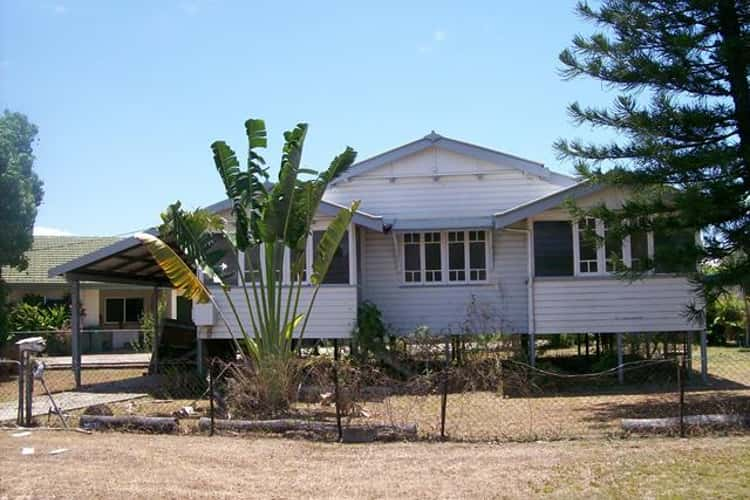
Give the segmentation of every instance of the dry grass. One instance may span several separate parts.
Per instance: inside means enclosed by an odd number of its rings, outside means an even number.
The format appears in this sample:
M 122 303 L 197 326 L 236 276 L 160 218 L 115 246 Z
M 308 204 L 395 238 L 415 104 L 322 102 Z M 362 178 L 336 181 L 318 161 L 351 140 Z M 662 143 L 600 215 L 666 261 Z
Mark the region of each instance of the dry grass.
M 661 439 L 577 442 L 482 444 L 440 443 L 410 443 L 343 445 L 265 438 L 252 439 L 134 435 L 106 433 L 87 436 L 73 433 L 37 431 L 25 438 L 13 438 L 4 430 L 0 435 L 0 495 L 54 498 L 225 498 L 229 497 L 296 498 L 524 498 L 541 496 L 609 498 L 614 497 L 687 497 L 740 498 L 750 496 L 750 483 L 745 477 L 750 461 L 750 438 Z M 20 456 L 20 447 L 35 447 L 36 455 Z M 47 452 L 61 447 L 70 451 L 51 457 Z
M 118 368 L 116 369 L 83 369 L 82 374 L 82 384 L 85 388 L 96 389 L 95 385 L 134 380 L 140 378 L 144 374 L 145 368 Z M 53 393 L 74 390 L 75 384 L 72 369 L 59 369 L 51 370 L 47 369 L 44 374 L 44 378 L 49 390 Z M 17 375 L 0 377 L 0 402 L 18 400 L 18 386 Z M 44 390 L 40 382 L 36 380 L 34 388 L 34 395 L 44 394 Z

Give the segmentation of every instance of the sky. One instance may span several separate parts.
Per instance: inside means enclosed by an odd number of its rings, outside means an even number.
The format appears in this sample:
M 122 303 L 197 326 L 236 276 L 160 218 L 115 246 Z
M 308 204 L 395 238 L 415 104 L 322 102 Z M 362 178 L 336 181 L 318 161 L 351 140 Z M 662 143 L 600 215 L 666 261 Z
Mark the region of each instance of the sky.
M 247 147 L 243 123 L 248 117 L 264 118 L 269 131 L 269 149 L 263 154 L 273 167 L 279 163 L 283 131 L 302 121 L 310 124 L 303 159 L 305 168 L 322 169 L 348 145 L 358 150 L 360 160 L 422 137 L 430 131 L 541 162 L 553 170 L 570 173 L 573 166 L 558 160 L 551 145 L 557 138 L 595 138 L 601 133 L 574 126 L 566 112 L 568 103 L 604 104 L 614 97 L 596 81 L 563 81 L 558 56 L 576 34 L 594 30 L 574 14 L 574 0 L 545 0 L 540 2 L 478 1 L 279 2 L 200 0 L 126 1 L 42 1 L 0 0 L 0 108 L 25 113 L 39 128 L 35 168 L 45 184 L 45 196 L 36 221 L 37 234 L 120 235 L 158 224 L 160 211 L 177 199 L 191 209 L 224 199 L 223 187 L 213 165 L 210 143 L 225 139 L 243 159 Z

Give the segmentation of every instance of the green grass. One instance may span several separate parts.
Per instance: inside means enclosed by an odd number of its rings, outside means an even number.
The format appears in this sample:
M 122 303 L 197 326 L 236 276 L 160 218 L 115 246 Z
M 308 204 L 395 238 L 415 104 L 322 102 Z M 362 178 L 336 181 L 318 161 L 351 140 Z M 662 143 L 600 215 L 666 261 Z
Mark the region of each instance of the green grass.
M 747 474 L 750 464 L 750 450 L 745 439 L 724 438 L 726 446 L 718 447 L 699 439 L 682 441 L 675 449 L 659 450 L 649 441 L 624 441 L 620 448 L 634 447 L 631 453 L 613 453 L 610 457 L 599 456 L 600 452 L 592 447 L 592 457 L 584 459 L 573 465 L 560 466 L 543 486 L 538 489 L 538 493 L 563 497 L 610 498 L 661 498 L 670 499 L 693 498 L 750 498 L 750 479 Z

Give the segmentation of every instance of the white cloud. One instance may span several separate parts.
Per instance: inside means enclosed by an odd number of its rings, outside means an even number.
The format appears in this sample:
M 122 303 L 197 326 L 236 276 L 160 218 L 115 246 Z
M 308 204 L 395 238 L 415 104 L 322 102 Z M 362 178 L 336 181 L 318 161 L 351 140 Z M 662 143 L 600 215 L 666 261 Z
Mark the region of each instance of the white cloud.
M 435 42 L 440 42 L 444 41 L 446 37 L 446 33 L 444 31 L 440 30 L 436 30 L 433 34 L 433 38 Z
M 68 231 L 56 228 L 41 226 L 34 226 L 33 230 L 33 234 L 37 236 L 69 236 L 74 234 Z
M 421 45 L 417 47 L 417 52 L 421 54 L 425 54 L 431 52 L 432 48 L 430 46 L 426 45 Z
M 67 12 L 67 8 L 63 5 L 62 4 L 58 4 L 53 7 L 54 12 L 59 15 L 65 14 Z

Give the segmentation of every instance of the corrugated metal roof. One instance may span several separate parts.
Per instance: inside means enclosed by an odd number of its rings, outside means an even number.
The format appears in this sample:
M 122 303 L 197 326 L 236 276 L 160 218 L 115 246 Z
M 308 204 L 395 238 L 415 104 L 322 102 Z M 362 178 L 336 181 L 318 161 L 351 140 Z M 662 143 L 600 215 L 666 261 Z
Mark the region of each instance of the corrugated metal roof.
M 66 236 L 35 236 L 31 250 L 25 253 L 29 261 L 29 267 L 23 271 L 7 267 L 2 267 L 2 279 L 9 284 L 62 284 L 66 281 L 63 276 L 48 277 L 48 270 L 59 265 L 95 251 L 117 241 L 122 238 L 114 237 Z

